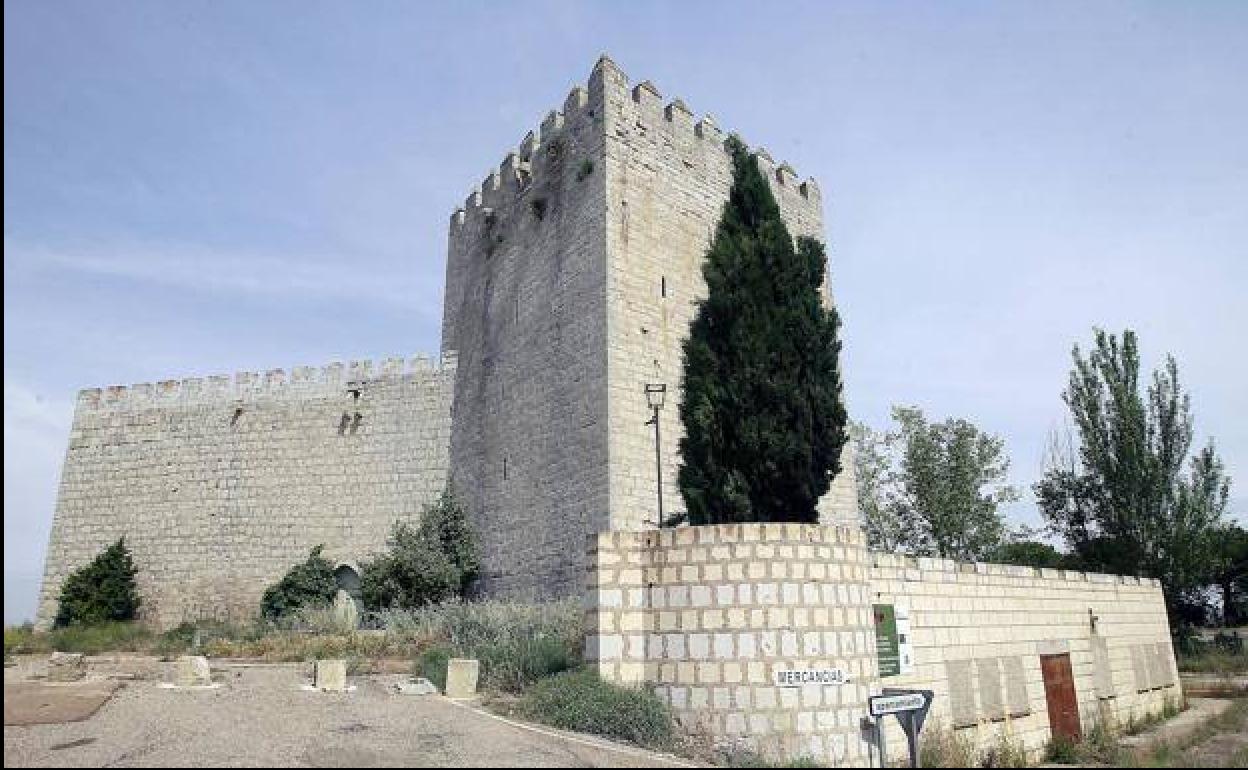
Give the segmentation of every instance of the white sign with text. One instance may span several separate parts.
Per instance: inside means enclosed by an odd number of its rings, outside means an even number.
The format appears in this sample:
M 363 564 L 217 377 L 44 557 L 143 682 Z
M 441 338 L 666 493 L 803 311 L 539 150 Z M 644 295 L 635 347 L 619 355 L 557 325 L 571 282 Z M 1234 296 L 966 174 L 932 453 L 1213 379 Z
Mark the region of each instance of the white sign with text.
M 845 670 L 837 668 L 829 668 L 825 669 L 802 669 L 778 670 L 773 673 L 775 687 L 799 687 L 805 685 L 841 685 L 849 682 L 849 675 Z
M 914 694 L 873 696 L 869 698 L 869 711 L 872 716 L 883 716 L 888 714 L 919 710 L 925 705 L 925 697 L 919 693 Z

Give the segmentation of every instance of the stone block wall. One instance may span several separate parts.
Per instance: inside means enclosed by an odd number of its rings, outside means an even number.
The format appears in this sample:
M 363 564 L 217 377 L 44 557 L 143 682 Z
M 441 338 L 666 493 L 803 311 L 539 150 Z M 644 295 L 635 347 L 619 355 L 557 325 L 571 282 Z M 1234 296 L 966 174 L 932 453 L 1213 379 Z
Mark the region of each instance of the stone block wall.
M 376 366 L 366 361 L 294 369 L 288 377 L 282 370 L 81 391 L 78 400 L 58 494 L 36 621 L 43 628 L 53 621 L 62 580 L 123 535 L 138 566 L 137 583 L 143 599 L 142 616 L 160 628 L 202 618 L 244 618 L 257 614 L 262 590 L 321 543 L 331 561 L 358 562 L 381 548 L 394 520 L 419 517 L 420 507 L 442 491 L 447 477 L 451 403 L 456 357 L 448 352 L 441 361 L 389 359 Z
M 736 744 L 776 756 L 803 756 L 839 763 L 864 765 L 867 751 L 859 723 L 876 670 L 864 539 L 857 528 L 790 524 L 743 524 L 603 533 L 590 540 L 587 596 L 587 657 L 608 681 L 649 686 L 671 707 L 683 725 L 723 743 Z M 773 677 L 778 670 L 841 668 L 850 676 L 847 684 L 778 687 Z
M 732 165 L 721 131 L 707 118 L 696 123 L 679 99 L 663 107 L 657 89 L 647 83 L 633 88 L 620 68 L 603 56 L 585 86 L 577 86 L 468 197 L 450 218 L 442 347 L 460 352 L 451 448 L 453 483 L 482 535 L 483 593 L 530 598 L 570 595 L 580 591 L 583 569 L 581 544 L 587 535 L 610 529 L 636 529 L 657 524 L 654 442 L 644 390 L 646 382 L 666 382 L 669 396 L 661 416 L 664 493 L 669 512 L 684 509 L 677 485 L 681 349 L 697 300 L 706 294 L 700 267 L 731 185 Z M 762 149 L 758 158 L 794 234 L 822 237 L 821 195 L 813 180 L 800 181 L 788 165 L 777 166 Z M 857 520 L 852 460 L 847 447 L 841 472 L 819 508 L 827 524 Z
M 656 85 L 646 81 L 631 87 L 627 75 L 607 59 L 597 68 L 603 82 L 605 148 L 608 363 L 608 397 L 611 527 L 619 529 L 640 529 L 657 525 L 656 476 L 653 428 L 645 424 L 652 416 L 643 390 L 646 383 L 666 383 L 669 397 L 661 414 L 664 500 L 666 513 L 685 509 L 677 483 L 683 428 L 678 415 L 683 368 L 681 347 L 706 288 L 702 273 L 706 253 L 728 198 L 733 176 L 732 156 L 725 148 L 726 133 L 708 116 L 697 119 L 680 98 L 665 102 Z M 757 148 L 759 169 L 768 180 L 791 234 L 824 240 L 821 192 L 813 179 L 801 180 L 787 163 L 776 164 L 762 147 Z M 857 508 L 851 456 L 848 447 L 843 457 L 843 470 L 820 505 L 821 520 L 829 525 L 856 521 Z M 824 283 L 825 302 L 832 302 L 828 282 Z
M 528 598 L 575 595 L 581 588 L 584 537 L 608 527 L 606 390 L 607 344 L 605 293 L 603 83 L 596 70 L 587 86 L 573 87 L 559 111 L 552 111 L 451 216 L 443 326 L 443 347 L 461 351 L 451 451 L 454 484 L 478 530 L 482 552 L 481 590 L 489 594 Z
M 1167 697 L 1177 702 L 1181 696 L 1160 583 L 1149 579 L 1000 565 L 959 563 L 948 560 L 870 553 L 871 603 L 909 605 L 915 672 L 879 680 L 880 686 L 933 689 L 936 697 L 927 729 L 952 730 L 983 748 L 994 745 L 1002 732 L 1038 756 L 1051 735 L 1039 655 L 1068 653 L 1074 675 L 1078 706 L 1084 731 L 1103 719 L 1120 723 L 1162 710 Z M 903 757 L 904 738 L 891 718 L 888 742 L 894 757 Z
M 1155 580 L 868 553 L 860 528 L 787 524 L 743 524 L 603 533 L 590 539 L 586 596 L 587 658 L 607 681 L 651 687 L 690 731 L 779 758 L 807 757 L 843 766 L 866 765 L 871 734 L 861 728 L 869 697 L 887 687 L 934 690 L 935 700 L 924 732 L 950 732 L 982 751 L 997 746 L 1002 736 L 1038 759 L 1052 734 L 1040 655 L 1069 655 L 1084 733 L 1099 723 L 1119 724 L 1158 712 L 1181 695 L 1160 586 Z M 872 604 L 907 607 L 914 671 L 897 676 L 880 677 Z M 843 668 L 851 681 L 843 685 L 780 687 L 773 678 L 777 671 Z M 905 740 L 894 717 L 884 719 L 890 759 L 904 759 Z

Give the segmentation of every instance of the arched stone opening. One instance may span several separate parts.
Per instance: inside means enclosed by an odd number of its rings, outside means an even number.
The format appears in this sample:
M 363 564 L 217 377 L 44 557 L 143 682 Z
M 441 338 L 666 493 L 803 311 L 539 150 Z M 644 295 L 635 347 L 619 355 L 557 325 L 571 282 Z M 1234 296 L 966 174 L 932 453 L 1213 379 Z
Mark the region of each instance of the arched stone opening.
M 339 589 L 345 591 L 358 603 L 361 598 L 361 579 L 358 570 L 354 564 L 345 562 L 339 564 L 334 570 L 335 581 Z

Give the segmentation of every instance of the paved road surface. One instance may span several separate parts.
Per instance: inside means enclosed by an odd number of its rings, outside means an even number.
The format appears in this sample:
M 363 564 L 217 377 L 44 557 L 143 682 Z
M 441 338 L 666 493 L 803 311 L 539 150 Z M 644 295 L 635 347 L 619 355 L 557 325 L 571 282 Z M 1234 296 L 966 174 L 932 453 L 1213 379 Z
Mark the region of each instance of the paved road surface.
M 131 681 L 93 716 L 82 722 L 4 728 L 4 766 L 257 766 L 352 767 L 365 766 L 450 767 L 461 766 L 600 767 L 682 766 L 680 761 L 594 739 L 513 724 L 435 696 L 399 696 L 389 694 L 379 679 L 352 679 L 358 690 L 344 695 L 301 691 L 306 682 L 304 667 L 226 668 L 223 688 L 194 691 L 161 689 L 156 681 Z

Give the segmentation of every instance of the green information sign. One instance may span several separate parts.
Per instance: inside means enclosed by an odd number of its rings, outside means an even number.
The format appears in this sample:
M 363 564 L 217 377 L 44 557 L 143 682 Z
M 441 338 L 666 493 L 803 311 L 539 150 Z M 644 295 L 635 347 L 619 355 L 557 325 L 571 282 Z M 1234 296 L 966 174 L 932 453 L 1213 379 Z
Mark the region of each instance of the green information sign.
M 874 604 L 872 607 L 875 627 L 879 673 L 881 677 L 897 676 L 901 674 L 901 664 L 899 640 L 894 605 Z

